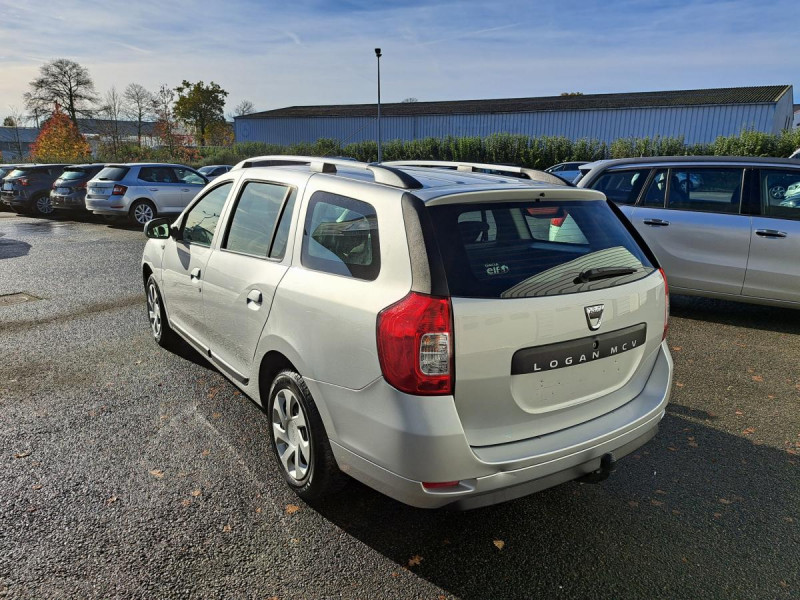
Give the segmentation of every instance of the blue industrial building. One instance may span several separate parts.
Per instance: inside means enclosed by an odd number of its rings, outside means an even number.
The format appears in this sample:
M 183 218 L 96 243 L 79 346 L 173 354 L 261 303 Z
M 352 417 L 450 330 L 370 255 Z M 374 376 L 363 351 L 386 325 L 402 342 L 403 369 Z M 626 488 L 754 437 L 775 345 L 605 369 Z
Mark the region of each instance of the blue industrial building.
M 737 135 L 745 128 L 777 134 L 793 125 L 793 88 L 789 85 L 753 87 L 529 98 L 397 103 L 381 104 L 382 140 L 456 136 L 486 136 L 496 133 L 524 134 L 530 136 L 564 136 L 573 140 L 586 138 L 609 142 L 619 138 L 640 137 L 683 137 L 686 144 L 713 142 L 719 136 Z M 376 104 L 297 106 L 249 114 L 235 118 L 236 142 L 252 141 L 284 145 L 330 138 L 338 140 L 343 144 L 377 139 Z

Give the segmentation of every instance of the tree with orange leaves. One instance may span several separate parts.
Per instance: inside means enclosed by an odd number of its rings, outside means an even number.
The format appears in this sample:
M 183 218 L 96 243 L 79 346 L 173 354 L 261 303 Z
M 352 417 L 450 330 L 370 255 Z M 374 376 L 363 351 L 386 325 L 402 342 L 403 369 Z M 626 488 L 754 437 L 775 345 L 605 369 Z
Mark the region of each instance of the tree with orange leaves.
M 56 163 L 63 162 L 85 162 L 89 160 L 91 155 L 90 146 L 73 121 L 56 106 L 53 115 L 44 123 L 38 136 L 31 149 L 31 155 L 36 162 L 52 162 Z

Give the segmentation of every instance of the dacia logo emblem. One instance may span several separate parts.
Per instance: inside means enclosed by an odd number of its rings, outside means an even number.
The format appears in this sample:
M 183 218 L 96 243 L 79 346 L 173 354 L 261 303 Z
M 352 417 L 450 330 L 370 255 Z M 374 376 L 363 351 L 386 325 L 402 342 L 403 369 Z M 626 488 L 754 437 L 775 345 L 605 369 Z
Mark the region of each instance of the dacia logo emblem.
M 585 307 L 585 313 L 589 329 L 593 331 L 599 329 L 601 323 L 604 310 L 604 304 L 593 305 Z

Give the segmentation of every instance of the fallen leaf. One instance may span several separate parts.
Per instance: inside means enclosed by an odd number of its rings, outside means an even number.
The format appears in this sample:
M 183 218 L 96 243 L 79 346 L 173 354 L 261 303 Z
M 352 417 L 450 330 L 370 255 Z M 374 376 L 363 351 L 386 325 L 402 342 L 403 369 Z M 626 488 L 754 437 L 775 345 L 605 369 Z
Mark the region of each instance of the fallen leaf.
M 255 511 L 258 515 L 259 514 L 262 512 L 262 508 L 260 507 L 256 507 Z
M 504 548 L 505 542 L 501 540 L 494 540 L 493 543 L 496 548 L 498 548 L 498 550 L 502 550 Z
M 423 559 L 422 557 L 418 555 L 414 555 L 411 559 L 408 560 L 408 567 L 417 566 L 421 563 Z
M 675 452 L 673 451 L 677 451 L 677 448 L 673 447 L 674 446 L 670 446 L 669 445 L 668 450 Z
M 788 523 L 793 523 L 794 521 L 795 520 L 791 517 L 788 516 L 784 518 L 784 521 Z
M 163 470 L 159 469 L 153 469 L 155 470 L 150 470 L 149 473 L 153 476 L 159 479 L 161 479 L 165 476 Z
M 27 452 L 22 452 L 14 454 L 14 458 L 17 459 L 21 459 L 31 455 L 31 453 L 26 451 Z
M 218 387 L 214 387 L 212 388 L 211 388 L 207 396 L 208 399 L 213 399 L 216 395 L 218 392 L 219 388 Z
M 659 489 L 656 489 L 655 492 L 657 494 L 663 495 L 667 495 L 667 492 L 663 490 Z
M 762 376 L 758 375 L 754 375 L 753 377 L 752 375 L 752 380 L 756 382 L 762 382 L 764 381 Z
M 749 435 L 754 433 L 755 432 L 755 428 L 751 427 L 749 427 L 742 431 L 742 433 L 745 435 Z
M 698 446 L 698 444 L 694 441 L 689 441 L 688 444 L 690 447 L 697 448 Z
M 715 518 L 719 518 L 723 515 L 722 514 L 718 512 L 714 512 L 716 513 L 713 513 L 713 517 Z
M 789 586 L 789 585 L 786 581 L 782 580 L 779 583 L 779 585 L 783 588 L 788 588 Z
M 744 414 L 741 410 L 737 410 L 735 413 L 736 415 L 741 416 Z
M 451 541 L 447 538 L 446 538 L 442 541 L 442 545 L 447 545 L 451 544 Z
M 236 396 L 240 396 L 241 394 L 242 393 L 238 390 L 237 390 L 233 392 L 233 395 Z
M 137 361 L 133 364 L 138 365 L 142 363 L 142 360 L 139 360 Z
M 112 496 L 106 500 L 106 505 L 110 505 L 116 502 L 117 502 L 118 498 L 117 496 Z
M 675 509 L 672 509 L 672 513 L 675 515 L 679 515 L 681 514 L 679 510 Z
M 681 351 L 682 347 L 680 346 L 674 346 L 673 345 L 672 350 L 677 352 Z
M 399 577 L 399 573 L 397 572 L 392 572 L 391 575 L 393 577 Z
M 685 384 L 681 382 L 676 382 L 676 384 L 675 385 L 680 388 L 684 387 Z
M 31 486 L 33 490 L 39 490 L 43 488 L 42 484 L 35 484 Z
M 162 420 L 168 420 L 170 418 L 169 415 L 161 415 L 160 418 Z
M 664 503 L 661 501 L 654 499 L 652 499 L 651 502 L 652 505 L 657 506 L 663 506 Z
M 212 414 L 212 418 L 217 419 L 221 417 L 221 413 L 217 412 L 215 412 Z
M 629 506 L 630 506 L 635 508 L 639 506 L 639 502 L 631 500 L 632 501 L 628 501 Z
M 200 489 L 196 489 L 192 491 L 191 494 L 193 497 L 197 497 L 201 496 L 202 493 Z
M 292 504 L 290 504 L 286 506 L 286 513 L 289 514 L 293 514 L 299 511 L 300 507 L 296 505 Z
M 210 455 L 210 450 L 206 449 L 201 452 L 201 456 L 205 457 L 209 455 Z
M 192 504 L 192 500 L 190 499 L 183 499 L 181 503 L 183 507 L 187 507 Z
M 227 524 L 223 526 L 222 531 L 226 533 L 229 532 L 231 532 L 232 528 L 231 525 Z
M 727 505 L 732 504 L 732 501 L 724 498 L 720 498 L 719 501 L 721 503 Z

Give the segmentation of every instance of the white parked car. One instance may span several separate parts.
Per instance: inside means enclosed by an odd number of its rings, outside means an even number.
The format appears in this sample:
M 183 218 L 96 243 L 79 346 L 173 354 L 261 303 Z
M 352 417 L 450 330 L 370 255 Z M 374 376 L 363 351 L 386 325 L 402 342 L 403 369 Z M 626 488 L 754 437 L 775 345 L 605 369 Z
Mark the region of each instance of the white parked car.
M 474 165 L 385 163 L 380 165 L 341 160 L 283 156 L 250 159 L 214 181 L 177 218 L 149 221 L 141 268 L 152 335 L 164 347 L 183 337 L 266 410 L 271 446 L 283 477 L 299 496 L 313 501 L 337 488 L 345 473 L 402 502 L 427 509 L 452 504 L 466 508 L 510 500 L 573 479 L 600 481 L 611 473 L 616 461 L 654 437 L 670 395 L 672 364 L 666 341 L 668 302 L 666 281 L 654 258 L 601 193 L 550 183 L 550 175 L 516 168 Z

